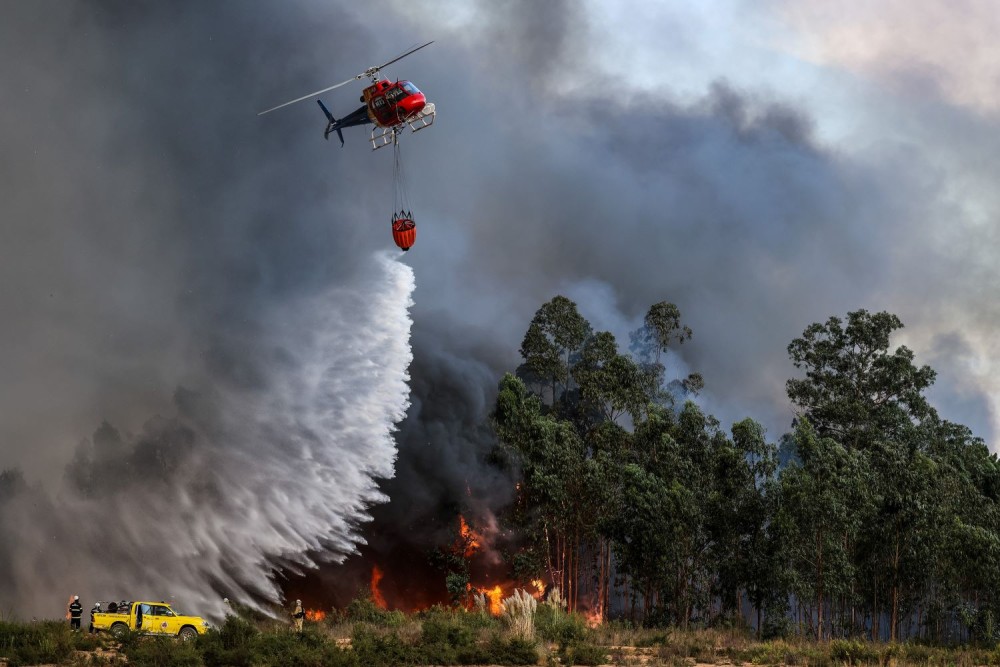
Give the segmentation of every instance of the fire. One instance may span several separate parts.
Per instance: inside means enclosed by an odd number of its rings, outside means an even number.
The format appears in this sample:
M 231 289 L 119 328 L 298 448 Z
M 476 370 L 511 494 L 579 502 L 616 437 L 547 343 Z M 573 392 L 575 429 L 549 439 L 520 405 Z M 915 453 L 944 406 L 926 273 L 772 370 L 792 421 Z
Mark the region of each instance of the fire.
M 305 616 L 309 621 L 318 622 L 323 621 L 326 616 L 326 612 L 321 610 L 310 610 L 305 610 Z
M 464 550 L 464 557 L 469 558 L 477 551 L 481 548 L 482 541 L 482 537 L 470 528 L 463 516 L 459 514 L 460 524 L 460 534 L 462 541 L 465 545 Z
M 72 595 L 68 598 L 67 609 L 65 616 L 66 620 L 68 620 L 71 618 L 71 614 L 69 610 L 69 605 L 71 605 L 74 599 Z
M 541 599 L 544 594 L 545 590 L 545 585 L 543 581 L 538 579 L 535 579 L 530 582 L 534 590 L 531 595 L 537 599 Z
M 385 574 L 376 566 L 373 565 L 370 584 L 372 599 L 375 605 L 382 609 L 386 609 L 387 605 L 386 601 L 379 589 L 379 584 Z
M 482 588 L 478 589 L 489 601 L 489 612 L 494 616 L 499 616 L 501 612 L 501 604 L 504 594 L 500 585 L 496 585 L 491 589 Z
M 596 607 L 583 613 L 590 628 L 595 628 L 601 625 L 603 618 L 602 608 Z

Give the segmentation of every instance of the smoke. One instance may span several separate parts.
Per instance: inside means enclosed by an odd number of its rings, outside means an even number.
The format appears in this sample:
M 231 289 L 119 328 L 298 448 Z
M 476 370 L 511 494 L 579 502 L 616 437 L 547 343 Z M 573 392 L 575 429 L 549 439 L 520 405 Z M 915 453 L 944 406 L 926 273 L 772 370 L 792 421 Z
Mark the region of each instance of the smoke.
M 309 553 L 336 560 L 356 550 L 358 527 L 372 504 L 385 500 L 374 480 L 392 476 L 395 457 L 394 424 L 402 419 L 408 406 L 409 306 L 414 283 L 411 269 L 379 254 L 365 273 L 321 294 L 288 302 L 266 330 L 254 334 L 254 382 L 177 390 L 175 418 L 152 418 L 137 435 L 124 438 L 107 422 L 79 448 L 67 475 L 68 486 L 54 498 L 40 489 L 23 488 L 0 500 L 2 605 L 16 606 L 21 615 L 49 613 L 70 581 L 85 599 L 105 599 L 108 595 L 138 599 L 169 597 L 200 613 L 221 615 L 221 593 L 249 604 L 280 598 L 271 568 L 280 563 L 287 570 L 314 565 Z

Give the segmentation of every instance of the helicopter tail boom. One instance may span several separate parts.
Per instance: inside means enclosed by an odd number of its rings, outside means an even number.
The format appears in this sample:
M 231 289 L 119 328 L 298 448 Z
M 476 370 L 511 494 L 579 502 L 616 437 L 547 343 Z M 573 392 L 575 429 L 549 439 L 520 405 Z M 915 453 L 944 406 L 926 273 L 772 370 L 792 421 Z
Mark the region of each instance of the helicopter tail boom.
M 363 106 L 351 113 L 339 119 L 335 118 L 321 100 L 317 100 L 318 104 L 326 117 L 328 121 L 323 137 L 327 139 L 332 132 L 336 132 L 343 147 L 344 139 L 341 130 L 342 128 L 368 124 L 372 122 L 368 115 L 366 106 Z
M 336 131 L 343 147 L 345 142 L 341 131 L 341 127 L 337 125 L 337 121 L 321 100 L 317 100 L 317 102 L 320 107 L 329 121 L 326 129 L 324 133 L 324 138 L 327 140 L 331 131 Z

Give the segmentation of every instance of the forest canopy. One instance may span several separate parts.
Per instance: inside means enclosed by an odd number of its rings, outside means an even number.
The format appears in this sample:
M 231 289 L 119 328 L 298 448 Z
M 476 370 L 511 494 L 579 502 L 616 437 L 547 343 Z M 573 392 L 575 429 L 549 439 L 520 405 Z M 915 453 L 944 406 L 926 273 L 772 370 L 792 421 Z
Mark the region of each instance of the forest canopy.
M 694 335 L 673 303 L 653 304 L 624 352 L 611 332 L 594 331 L 571 300 L 558 295 L 540 307 L 529 324 L 521 346 L 522 366 L 501 378 L 492 421 L 499 441 L 499 460 L 515 468 L 521 480 L 502 521 L 527 546 L 511 558 L 519 576 L 543 576 L 563 589 L 571 606 L 647 624 L 683 627 L 747 623 L 764 636 L 805 633 L 818 639 L 857 636 L 895 640 L 918 637 L 937 641 L 995 639 L 1000 606 L 994 593 L 1000 583 L 1000 468 L 996 457 L 967 427 L 941 419 L 924 394 L 936 377 L 931 367 L 916 365 L 911 349 L 891 346 L 892 334 L 904 325 L 895 314 L 859 310 L 810 325 L 787 346 L 791 364 L 786 393 L 796 416 L 790 431 L 772 441 L 750 416 L 726 429 L 693 401 L 705 383 L 698 373 L 677 379 L 667 372 L 675 348 Z

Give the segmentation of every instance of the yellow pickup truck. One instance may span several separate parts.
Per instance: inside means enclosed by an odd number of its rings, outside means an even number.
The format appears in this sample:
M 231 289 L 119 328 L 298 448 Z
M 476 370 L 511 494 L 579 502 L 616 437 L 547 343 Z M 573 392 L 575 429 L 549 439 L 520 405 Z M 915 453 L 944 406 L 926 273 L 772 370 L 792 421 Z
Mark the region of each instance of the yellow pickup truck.
M 172 610 L 169 604 L 162 602 L 151 602 L 139 601 L 130 603 L 126 611 L 117 613 L 105 612 L 94 612 L 93 623 L 95 631 L 107 631 L 119 638 L 131 631 L 150 634 L 177 636 L 184 640 L 189 640 L 207 632 L 209 626 L 207 621 L 200 617 L 182 615 Z

